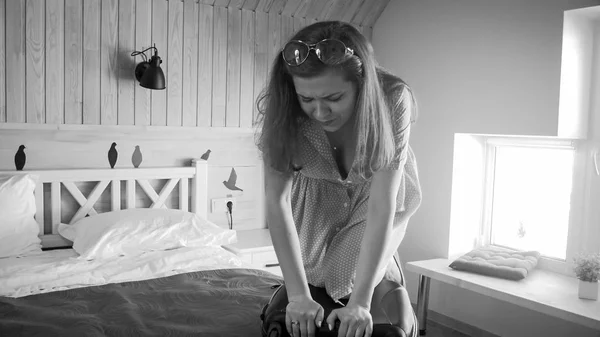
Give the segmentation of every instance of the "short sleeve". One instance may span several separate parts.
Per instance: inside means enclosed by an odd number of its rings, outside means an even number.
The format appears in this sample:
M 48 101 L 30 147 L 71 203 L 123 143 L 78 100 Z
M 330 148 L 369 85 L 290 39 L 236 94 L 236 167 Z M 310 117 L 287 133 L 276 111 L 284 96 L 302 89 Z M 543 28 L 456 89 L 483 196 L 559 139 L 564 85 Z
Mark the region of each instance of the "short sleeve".
M 392 105 L 391 113 L 392 115 L 392 123 L 395 149 L 394 158 L 389 167 L 391 170 L 396 170 L 404 166 L 407 159 L 408 151 L 408 144 L 414 109 L 414 103 L 412 94 L 409 88 L 403 85 L 403 91 L 396 103 Z

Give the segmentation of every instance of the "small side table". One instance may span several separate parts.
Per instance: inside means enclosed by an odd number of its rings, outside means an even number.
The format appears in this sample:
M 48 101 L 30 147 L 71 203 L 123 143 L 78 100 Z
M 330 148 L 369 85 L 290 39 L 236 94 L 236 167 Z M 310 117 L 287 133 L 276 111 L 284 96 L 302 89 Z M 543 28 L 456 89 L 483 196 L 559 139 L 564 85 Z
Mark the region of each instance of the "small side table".
M 271 239 L 270 234 L 268 229 L 254 229 L 252 230 L 241 230 L 237 231 L 238 242 L 230 245 L 222 246 L 227 250 L 232 252 L 240 257 L 242 261 L 252 264 L 255 268 L 265 270 L 277 275 L 282 276 L 282 274 Z

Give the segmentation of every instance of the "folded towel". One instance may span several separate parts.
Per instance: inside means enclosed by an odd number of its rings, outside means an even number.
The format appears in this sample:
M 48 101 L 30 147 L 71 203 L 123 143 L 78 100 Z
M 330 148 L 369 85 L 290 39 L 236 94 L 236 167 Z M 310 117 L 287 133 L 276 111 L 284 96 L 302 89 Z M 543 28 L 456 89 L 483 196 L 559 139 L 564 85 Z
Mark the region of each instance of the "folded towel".
M 491 246 L 487 246 L 472 250 L 452 262 L 449 266 L 456 270 L 460 270 L 496 277 L 513 280 L 519 280 L 525 278 L 531 270 L 535 268 L 541 253 L 534 251 L 517 251 L 505 248 Z

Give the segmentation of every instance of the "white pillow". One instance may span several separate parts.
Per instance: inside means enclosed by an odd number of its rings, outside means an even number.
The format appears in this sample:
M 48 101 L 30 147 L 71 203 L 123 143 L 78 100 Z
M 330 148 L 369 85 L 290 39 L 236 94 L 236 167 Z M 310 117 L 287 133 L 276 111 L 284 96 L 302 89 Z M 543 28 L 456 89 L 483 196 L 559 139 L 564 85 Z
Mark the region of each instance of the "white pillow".
M 22 256 L 41 252 L 41 241 L 39 237 L 39 228 L 37 223 L 34 218 L 36 210 L 34 191 L 39 176 L 27 174 L 17 174 L 15 175 L 0 175 L 0 258 L 16 256 Z
M 171 249 L 182 247 L 215 246 L 228 244 L 236 242 L 236 231 L 224 229 L 195 214 L 179 210 L 163 209 L 126 209 L 128 210 L 113 211 L 83 218 L 72 225 L 60 224 L 58 228 L 59 234 L 69 240 L 73 241 L 73 249 L 84 259 L 99 259 L 120 256 L 135 256 L 144 252 Z

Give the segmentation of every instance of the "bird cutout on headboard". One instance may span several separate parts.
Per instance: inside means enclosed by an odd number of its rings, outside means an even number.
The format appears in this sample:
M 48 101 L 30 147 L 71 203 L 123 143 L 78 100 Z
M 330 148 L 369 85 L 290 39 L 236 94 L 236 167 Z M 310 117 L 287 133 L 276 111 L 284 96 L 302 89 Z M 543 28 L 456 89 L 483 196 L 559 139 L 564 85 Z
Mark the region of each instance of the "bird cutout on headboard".
M 135 168 L 138 168 L 142 162 L 143 157 L 142 156 L 139 145 L 136 145 L 132 157 L 132 163 Z
M 207 161 L 209 158 L 211 151 L 209 148 L 200 158 L 203 160 Z
M 236 186 L 237 180 L 237 175 L 234 168 L 232 168 L 229 178 L 227 181 L 223 181 L 223 183 L 227 189 L 235 191 L 236 190 L 243 191 L 243 190 Z
M 20 145 L 14 157 L 14 161 L 15 165 L 17 171 L 22 171 L 25 165 L 26 161 L 26 155 L 24 151 L 25 147 L 24 145 Z
M 114 167 L 117 161 L 118 155 L 118 153 L 116 147 L 116 142 L 113 142 L 108 152 L 108 160 L 111 168 L 115 168 Z

